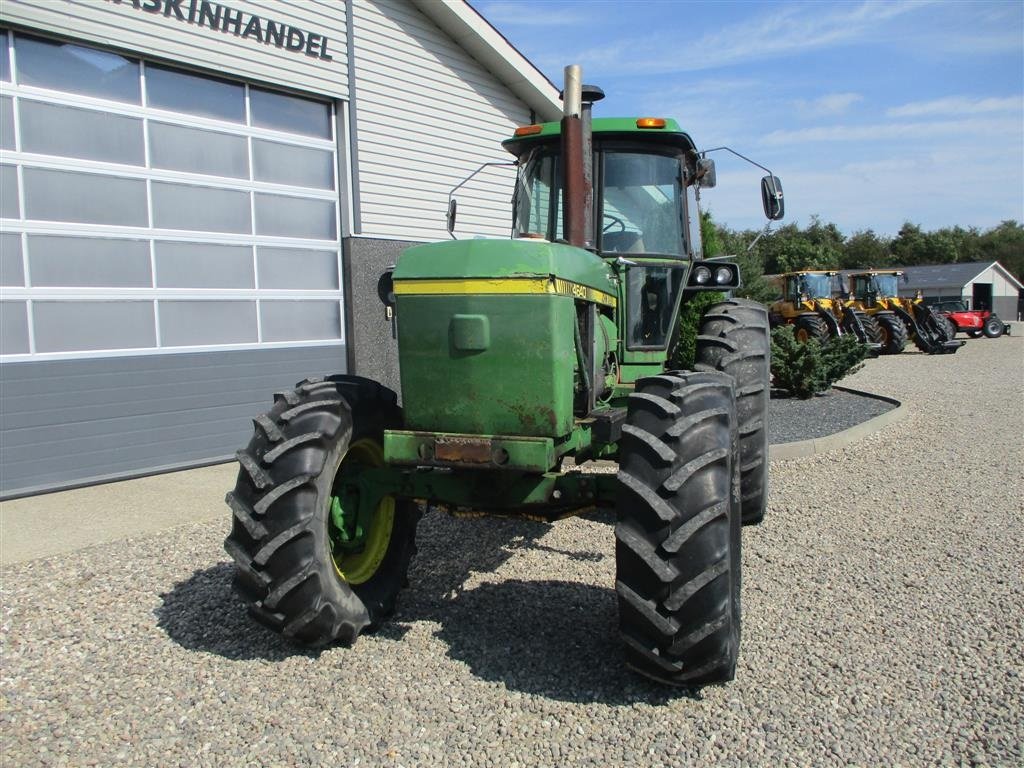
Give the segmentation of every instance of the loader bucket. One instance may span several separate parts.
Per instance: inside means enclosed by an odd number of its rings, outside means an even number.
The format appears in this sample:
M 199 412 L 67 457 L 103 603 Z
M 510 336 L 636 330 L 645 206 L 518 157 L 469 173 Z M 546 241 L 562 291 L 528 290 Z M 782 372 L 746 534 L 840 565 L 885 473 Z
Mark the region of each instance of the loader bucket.
M 931 309 L 921 304 L 912 304 L 913 315 L 894 303 L 892 309 L 913 331 L 916 344 L 928 354 L 953 354 L 966 342 L 948 338 L 947 334 L 943 326 L 939 323 Z
M 842 334 L 842 330 L 836 317 L 832 312 L 818 305 L 816 309 L 817 314 L 823 319 L 828 329 L 830 336 L 837 337 Z
M 870 356 L 874 357 L 879 355 L 882 345 L 872 340 L 864 327 L 858 314 L 852 309 L 847 309 L 843 314 L 841 324 L 844 331 L 849 333 L 853 333 L 858 339 L 867 349 Z

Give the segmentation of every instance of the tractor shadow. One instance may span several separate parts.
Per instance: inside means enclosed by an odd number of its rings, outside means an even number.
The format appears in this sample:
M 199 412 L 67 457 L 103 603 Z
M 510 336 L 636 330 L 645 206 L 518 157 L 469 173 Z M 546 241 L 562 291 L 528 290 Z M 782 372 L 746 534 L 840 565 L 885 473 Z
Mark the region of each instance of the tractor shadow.
M 415 622 L 425 621 L 440 625 L 434 635 L 447 646 L 447 657 L 465 665 L 478 679 L 502 684 L 510 690 L 568 702 L 628 705 L 636 703 L 663 704 L 681 697 L 701 699 L 699 690 L 665 688 L 650 682 L 627 669 L 618 638 L 615 590 L 594 584 L 554 580 L 532 580 L 490 577 L 521 550 L 537 549 L 551 556 L 587 563 L 602 559 L 601 553 L 559 550 L 539 542 L 549 524 L 509 519 L 465 520 L 431 513 L 421 520 L 417 538 L 419 550 L 409 573 L 410 587 L 401 593 L 395 615 L 381 629 L 358 642 L 400 641 Z M 178 646 L 235 661 L 260 660 L 279 662 L 297 656 L 316 658 L 319 652 L 294 645 L 254 621 L 232 588 L 234 564 L 223 562 L 194 573 L 160 596 L 163 602 L 155 610 L 158 627 Z M 600 511 L 588 517 L 602 523 L 613 523 L 613 516 Z M 469 588 L 464 585 L 472 579 L 478 584 Z
M 652 683 L 627 669 L 618 636 L 616 595 L 612 588 L 581 582 L 488 577 L 520 550 L 534 550 L 580 562 L 594 562 L 605 557 L 600 553 L 559 550 L 538 541 L 550 529 L 547 524 L 518 520 L 465 521 L 434 514 L 421 522 L 418 554 L 410 573 L 411 589 L 402 593 L 395 618 L 376 634 L 387 639 L 399 639 L 413 622 L 424 620 L 441 625 L 433 635 L 446 644 L 448 657 L 465 665 L 479 679 L 503 684 L 507 689 L 567 702 L 629 705 L 636 703 L 663 704 L 681 697 L 702 698 L 697 690 L 668 688 Z M 614 523 L 614 514 L 599 511 L 587 517 L 602 523 Z M 473 574 L 486 574 L 474 587 L 464 586 Z
M 232 584 L 234 569 L 233 564 L 225 562 L 196 572 L 189 578 L 177 583 L 169 592 L 161 594 L 162 604 L 154 610 L 158 627 L 164 631 L 173 642 L 188 650 L 214 654 L 230 660 L 254 660 L 281 661 L 296 656 L 317 657 L 317 652 L 297 646 L 258 624 L 249 615 L 242 601 L 233 591 Z

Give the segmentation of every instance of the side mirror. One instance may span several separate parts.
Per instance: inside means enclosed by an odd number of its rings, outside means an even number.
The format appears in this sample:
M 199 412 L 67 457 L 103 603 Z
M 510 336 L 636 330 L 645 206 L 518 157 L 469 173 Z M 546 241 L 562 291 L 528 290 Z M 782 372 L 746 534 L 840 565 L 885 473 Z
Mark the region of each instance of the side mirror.
M 394 292 L 394 288 L 393 273 L 394 267 L 388 267 L 380 277 L 377 284 L 377 291 L 379 299 L 385 307 L 394 307 L 396 300 Z
M 699 188 L 712 188 L 716 186 L 716 177 L 715 164 L 713 160 L 709 158 L 699 158 L 697 162 L 697 180 Z
M 447 230 L 449 234 L 453 234 L 455 227 L 457 212 L 457 201 L 455 198 L 451 198 L 449 202 L 446 218 L 447 222 Z
M 763 206 L 765 215 L 769 220 L 776 221 L 784 218 L 784 203 L 782 186 L 779 178 L 773 175 L 762 177 L 761 184 L 761 189 Z

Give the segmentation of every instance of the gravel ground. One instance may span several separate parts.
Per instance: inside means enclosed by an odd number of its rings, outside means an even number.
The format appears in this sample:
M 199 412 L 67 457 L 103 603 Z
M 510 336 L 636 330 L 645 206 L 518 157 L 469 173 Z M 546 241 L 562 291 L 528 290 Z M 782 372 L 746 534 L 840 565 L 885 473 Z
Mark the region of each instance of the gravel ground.
M 842 431 L 895 408 L 893 404 L 886 401 L 831 388 L 826 394 L 807 399 L 800 399 L 773 395 L 770 401 L 767 420 L 769 440 L 772 445 L 821 437 Z M 851 379 L 841 381 L 841 386 L 846 386 Z
M 908 405 L 908 417 L 845 449 L 803 460 L 773 462 L 770 506 L 765 524 L 744 532 L 744 631 L 737 681 L 693 692 L 661 689 L 625 671 L 616 638 L 611 519 L 606 515 L 548 526 L 526 522 L 425 517 L 411 583 L 392 625 L 348 648 L 302 653 L 251 623 L 229 591 L 230 570 L 220 546 L 228 521 L 190 524 L 151 536 L 6 568 L 2 585 L 0 733 L 4 766 L 444 765 L 519 766 L 622 765 L 1021 765 L 1024 760 L 1024 620 L 1022 435 L 1024 431 L 1024 339 L 974 340 L 953 357 L 909 353 L 875 360 L 844 384 L 894 396 Z

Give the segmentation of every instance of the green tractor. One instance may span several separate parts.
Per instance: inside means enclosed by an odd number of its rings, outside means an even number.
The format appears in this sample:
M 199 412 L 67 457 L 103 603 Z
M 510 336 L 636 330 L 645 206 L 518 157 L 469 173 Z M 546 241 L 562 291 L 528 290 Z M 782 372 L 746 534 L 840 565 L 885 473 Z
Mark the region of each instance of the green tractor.
M 763 306 L 739 299 L 718 303 L 703 316 L 694 371 L 665 370 L 678 335 L 678 308 L 698 291 L 736 288 L 740 276 L 734 263 L 700 259 L 698 189 L 714 185 L 714 166 L 672 119 L 590 119 L 590 105 L 604 94 L 580 83 L 579 67 L 567 67 L 562 122 L 525 126 L 503 143 L 519 165 L 512 240 L 457 240 L 413 247 L 403 252 L 382 295 L 395 307 L 402 396 L 371 380 L 345 375 L 311 378 L 275 396 L 273 408 L 255 419 L 255 436 L 238 455 L 240 466 L 236 488 L 226 496 L 234 521 L 225 545 L 236 564 L 235 586 L 255 619 L 307 647 L 349 642 L 386 621 L 407 578 L 419 516 L 426 508 L 514 515 L 552 521 L 601 507 L 614 508 L 620 631 L 629 665 L 655 681 L 690 686 L 727 681 L 734 677 L 740 633 L 740 525 L 764 517 L 767 489 L 768 318 Z M 770 171 L 760 185 L 768 219 L 783 217 L 782 184 Z M 618 475 L 562 471 L 562 461 L 617 460 Z

